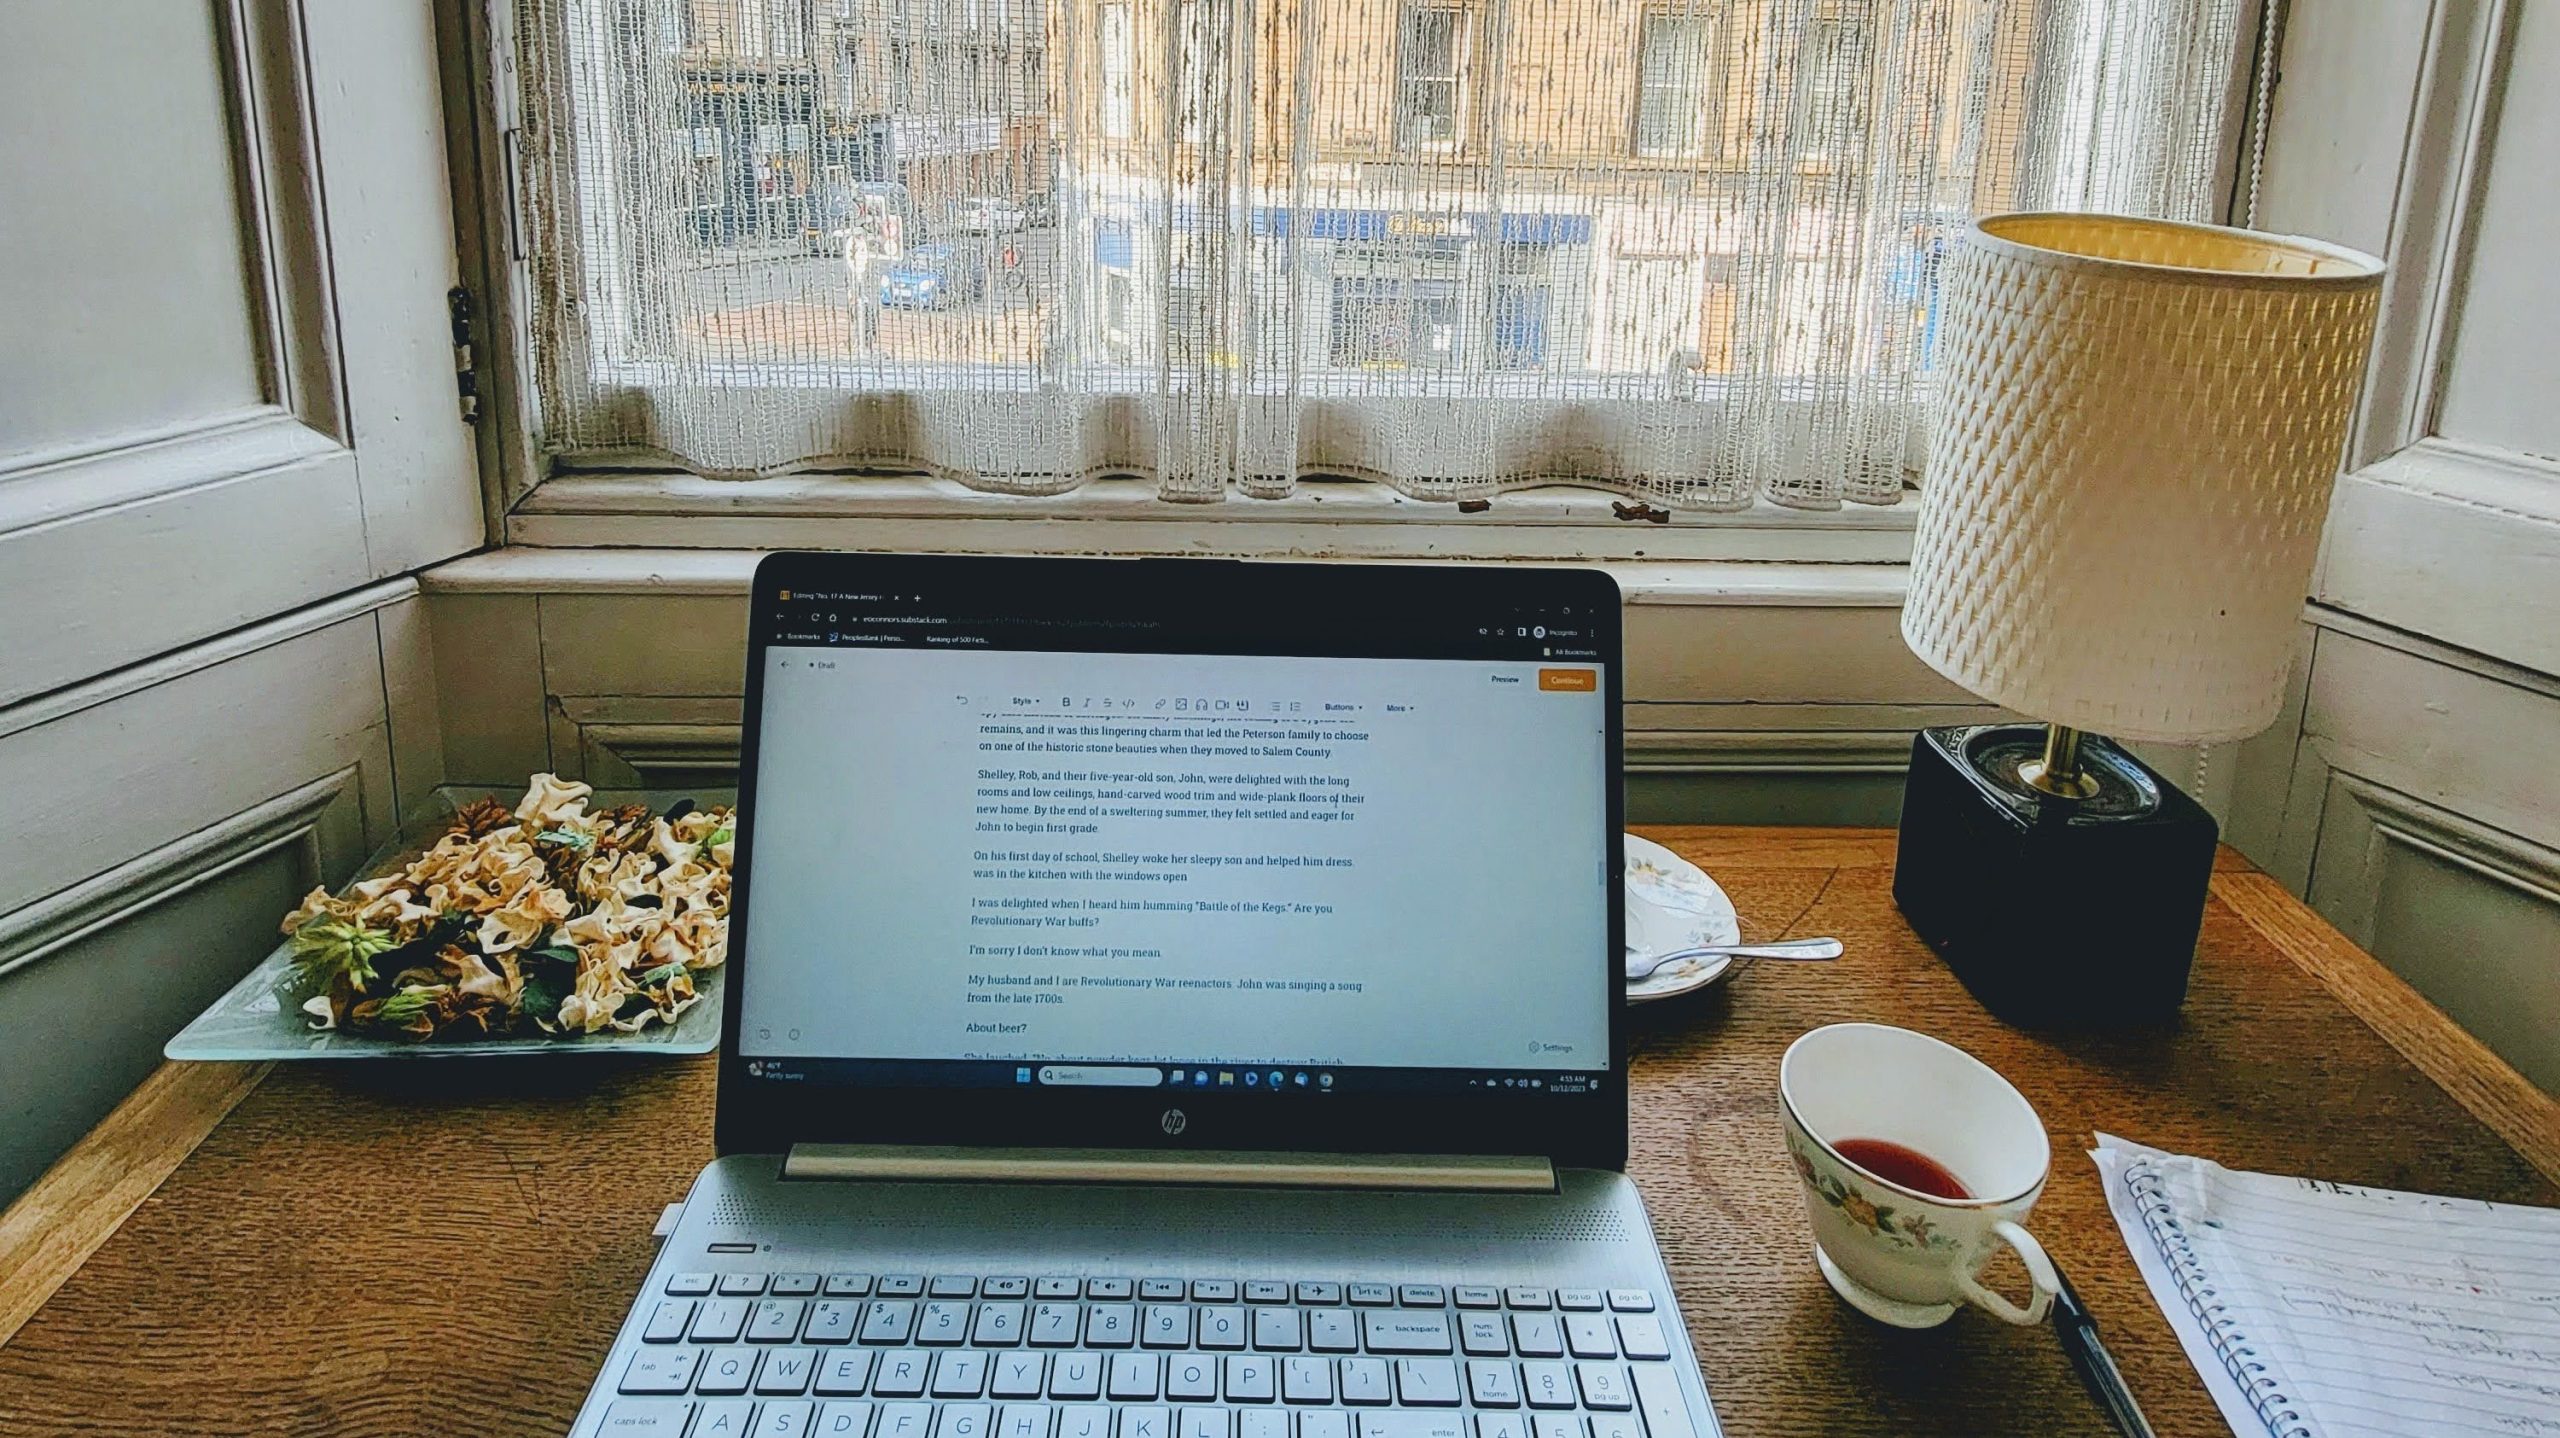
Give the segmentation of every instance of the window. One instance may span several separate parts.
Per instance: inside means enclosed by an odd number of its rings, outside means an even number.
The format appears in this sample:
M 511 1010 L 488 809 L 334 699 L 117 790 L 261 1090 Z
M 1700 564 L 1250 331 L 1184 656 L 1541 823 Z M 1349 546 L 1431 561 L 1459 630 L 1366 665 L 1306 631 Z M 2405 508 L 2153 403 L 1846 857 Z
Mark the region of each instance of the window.
M 768 58 L 780 60 L 805 59 L 807 55 L 807 0 L 765 0 L 762 53 Z
M 1465 12 L 1453 6 L 1409 3 L 1404 8 L 1398 47 L 1397 135 L 1405 146 L 1444 146 L 1456 143 L 1460 137 L 1465 29 Z
M 1189 465 L 1167 486 L 1284 488 L 1299 474 L 1358 473 L 1441 496 L 1450 484 L 1564 475 L 1680 504 L 1898 502 L 1930 381 L 1937 263 L 1950 231 L 1977 208 L 2085 207 L 2196 218 L 2215 214 L 2233 132 L 2222 96 L 2242 65 L 2250 0 L 2060 8 L 1995 0 L 1851 0 L 1535 0 L 828 0 L 824 28 L 801 35 L 786 0 L 599 0 L 562 9 L 562 25 L 520 27 L 524 165 L 518 207 L 532 275 L 527 345 L 541 430 L 524 449 L 572 462 L 639 451 L 716 473 L 915 466 L 992 489 L 1066 490 L 1099 472 Z M 1158 413 L 1213 441 L 1173 456 L 1137 417 Z M 650 41 L 690 14 L 700 43 L 672 56 Z M 1729 136 L 1752 136 L 1752 185 L 1724 168 Z M 1873 16 L 1899 25 L 1889 85 Z M 820 63 L 758 54 L 799 35 Z M 916 249 L 952 257 L 928 286 Z M 2108 84 L 2072 84 L 2099 53 Z
M 1709 123 L 1716 117 L 1711 91 L 1715 20 L 1702 13 L 1655 11 L 1644 15 L 1641 25 L 1634 153 L 1643 158 L 1696 159 L 1708 152 Z
M 1123 0 L 1114 0 L 1101 6 L 1100 42 L 1101 50 L 1101 129 L 1106 140 L 1127 141 L 1133 137 L 1135 102 L 1135 47 L 1131 6 Z

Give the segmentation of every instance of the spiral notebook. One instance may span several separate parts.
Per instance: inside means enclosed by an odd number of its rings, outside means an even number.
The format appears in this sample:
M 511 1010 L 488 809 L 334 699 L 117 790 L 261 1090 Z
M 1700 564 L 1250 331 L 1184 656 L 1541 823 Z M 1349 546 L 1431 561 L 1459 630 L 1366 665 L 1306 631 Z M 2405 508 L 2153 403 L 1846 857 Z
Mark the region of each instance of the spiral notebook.
M 2231 1170 L 2205 1159 L 2163 1152 L 2101 1133 L 2093 1153 L 2114 1215 L 2142 1273 L 2235 1434 L 2245 1438 L 2410 1438 L 2414 1435 L 2560 1436 L 2560 1212 Z

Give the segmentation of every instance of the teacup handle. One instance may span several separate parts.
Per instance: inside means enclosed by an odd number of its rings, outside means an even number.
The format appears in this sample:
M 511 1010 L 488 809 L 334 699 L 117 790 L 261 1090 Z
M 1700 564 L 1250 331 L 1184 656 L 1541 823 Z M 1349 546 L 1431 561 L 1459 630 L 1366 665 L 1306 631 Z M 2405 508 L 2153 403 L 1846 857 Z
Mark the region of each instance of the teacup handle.
M 1962 1296 L 2006 1322 L 2019 1325 L 2037 1325 L 2044 1320 L 2059 1286 L 2059 1274 L 2039 1242 L 2019 1224 L 2005 1219 L 1996 1221 L 1989 1230 L 1990 1236 L 2003 1241 L 2016 1252 L 2028 1271 L 2033 1291 L 2024 1307 L 1982 1285 L 1971 1270 L 1957 1274 L 1956 1284 Z

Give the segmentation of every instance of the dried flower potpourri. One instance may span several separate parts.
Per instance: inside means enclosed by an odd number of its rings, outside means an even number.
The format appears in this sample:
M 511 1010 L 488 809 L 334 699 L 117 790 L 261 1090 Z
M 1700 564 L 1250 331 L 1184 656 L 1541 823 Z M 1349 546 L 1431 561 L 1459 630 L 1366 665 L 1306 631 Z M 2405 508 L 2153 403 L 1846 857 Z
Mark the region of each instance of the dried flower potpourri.
M 642 804 L 589 811 L 590 786 L 541 773 L 513 811 L 485 798 L 462 807 L 434 843 L 394 872 L 358 882 L 338 896 L 316 888 L 281 924 L 293 954 L 302 1010 L 316 1027 L 409 1038 L 628 1031 L 673 1020 L 699 999 L 698 976 L 724 962 L 733 836 L 731 810 L 678 804 L 661 814 Z

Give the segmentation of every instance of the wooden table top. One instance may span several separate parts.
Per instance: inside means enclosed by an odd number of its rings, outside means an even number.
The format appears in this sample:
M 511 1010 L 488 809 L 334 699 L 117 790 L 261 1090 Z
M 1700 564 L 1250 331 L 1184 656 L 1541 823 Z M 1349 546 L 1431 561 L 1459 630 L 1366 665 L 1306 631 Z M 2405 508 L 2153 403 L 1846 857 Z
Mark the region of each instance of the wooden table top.
M 1813 1270 L 1798 1189 L 1783 1155 L 1774 1089 L 1779 1053 L 1802 1030 L 1840 1020 L 1886 1020 L 1949 1038 L 2003 1071 L 2041 1111 L 2057 1154 L 2053 1181 L 2031 1225 L 2083 1292 L 2162 1434 L 2227 1432 L 2134 1270 L 2084 1153 L 2097 1129 L 2242 1166 L 2506 1201 L 2560 1204 L 2560 1105 L 2532 1088 L 2275 885 L 2234 857 L 2219 868 L 2184 1018 L 2172 1031 L 2066 1038 L 2020 1033 L 1989 1018 L 1906 929 L 1889 899 L 1892 835 L 1870 830 L 1681 829 L 1644 831 L 1704 864 L 1734 896 L 1749 938 L 1837 934 L 1849 953 L 1832 966 L 1760 964 L 1701 1000 L 1639 1011 L 1633 1063 L 1634 1158 L 1719 1414 L 1734 1438 L 1824 1434 L 2103 1434 L 2108 1431 L 2051 1337 L 1969 1313 L 1924 1334 L 1881 1329 L 1837 1303 Z M 565 1431 L 653 1255 L 652 1223 L 711 1156 L 713 1069 L 708 1060 L 168 1067 L 0 1219 L 0 1433 L 522 1434 Z

